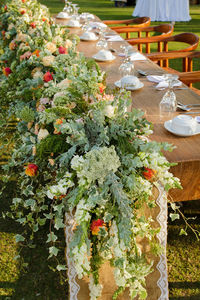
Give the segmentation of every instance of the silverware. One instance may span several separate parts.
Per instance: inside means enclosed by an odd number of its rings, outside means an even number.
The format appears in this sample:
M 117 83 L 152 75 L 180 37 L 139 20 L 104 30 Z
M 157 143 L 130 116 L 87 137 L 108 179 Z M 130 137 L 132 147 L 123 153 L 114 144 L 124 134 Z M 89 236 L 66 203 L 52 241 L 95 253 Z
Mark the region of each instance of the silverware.
M 147 72 L 146 72 L 142 70 L 138 70 L 140 69 L 137 70 L 139 74 L 143 76 L 147 76 Z
M 176 104 L 186 107 L 200 107 L 200 103 L 198 104 L 183 104 L 179 102 Z
M 194 111 L 196 112 L 187 112 L 184 114 L 200 114 L 199 110 L 198 112 Z
M 173 87 L 173 90 L 186 90 L 189 88 L 185 87 Z M 157 91 L 161 91 L 167 89 L 167 87 L 163 87 L 159 88 L 156 88 Z

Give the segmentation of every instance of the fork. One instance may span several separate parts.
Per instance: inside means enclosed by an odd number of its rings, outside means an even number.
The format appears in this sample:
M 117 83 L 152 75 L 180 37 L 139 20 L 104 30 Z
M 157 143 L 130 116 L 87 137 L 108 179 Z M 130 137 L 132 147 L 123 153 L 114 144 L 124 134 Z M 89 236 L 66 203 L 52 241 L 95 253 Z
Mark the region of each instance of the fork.
M 183 104 L 180 102 L 177 103 L 177 104 L 186 108 L 195 107 L 200 107 L 200 103 L 198 104 Z

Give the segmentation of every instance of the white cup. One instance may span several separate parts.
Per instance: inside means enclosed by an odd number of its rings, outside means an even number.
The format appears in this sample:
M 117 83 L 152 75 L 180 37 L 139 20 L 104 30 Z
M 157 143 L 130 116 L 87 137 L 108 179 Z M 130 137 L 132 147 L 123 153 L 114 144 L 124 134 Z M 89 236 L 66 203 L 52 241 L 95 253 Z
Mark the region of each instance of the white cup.
M 95 40 L 96 38 L 96 36 L 94 32 L 84 32 L 82 36 L 82 38 L 89 40 Z
M 121 78 L 121 87 L 137 87 L 139 85 L 140 81 L 136 76 L 128 75 L 127 75 Z
M 172 119 L 172 129 L 173 129 L 178 133 L 193 134 L 195 132 L 197 124 L 196 120 L 192 117 L 187 115 L 178 115 Z
M 96 55 L 96 57 L 100 59 L 111 60 L 113 59 L 113 55 L 112 55 L 111 51 L 102 49 L 102 50 L 99 51 Z

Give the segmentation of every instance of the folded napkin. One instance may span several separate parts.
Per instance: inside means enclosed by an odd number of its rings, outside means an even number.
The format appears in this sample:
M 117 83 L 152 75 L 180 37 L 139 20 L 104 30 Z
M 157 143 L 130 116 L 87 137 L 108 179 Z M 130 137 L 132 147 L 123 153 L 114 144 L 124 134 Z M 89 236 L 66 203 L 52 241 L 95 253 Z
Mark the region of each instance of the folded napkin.
M 116 35 L 108 36 L 107 34 L 106 39 L 107 37 L 107 41 L 113 42 L 116 41 L 123 41 L 123 39 L 120 35 Z
M 97 27 L 106 28 L 107 26 L 107 25 L 103 23 L 99 22 L 90 22 L 89 25 L 94 29 L 99 28 Z
M 137 61 L 146 60 L 147 58 L 145 56 L 138 52 L 133 52 L 135 53 L 130 54 L 130 60 L 133 61 Z
M 156 86 L 156 88 L 167 88 L 168 86 L 168 82 L 166 80 L 165 76 L 161 75 L 149 75 L 148 74 L 147 79 L 152 82 L 159 83 Z M 177 85 L 177 87 L 182 85 L 182 82 L 178 80 L 176 80 L 173 85 L 173 87 L 176 87 Z

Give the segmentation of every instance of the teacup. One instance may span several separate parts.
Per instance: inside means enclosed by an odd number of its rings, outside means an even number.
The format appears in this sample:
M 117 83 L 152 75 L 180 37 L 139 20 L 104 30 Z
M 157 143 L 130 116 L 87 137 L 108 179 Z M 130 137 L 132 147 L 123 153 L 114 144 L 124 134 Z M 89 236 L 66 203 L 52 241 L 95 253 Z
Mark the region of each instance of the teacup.
M 94 32 L 84 32 L 81 37 L 82 38 L 86 40 L 96 40 L 97 37 L 96 36 Z
M 187 115 L 179 115 L 175 117 L 172 120 L 171 126 L 173 130 L 174 130 L 178 133 L 193 134 L 195 132 L 197 124 L 196 120 L 192 117 Z
M 58 18 L 62 18 L 66 19 L 70 18 L 69 14 L 65 12 L 61 12 L 57 14 L 59 15 L 55 16 Z
M 113 55 L 112 55 L 111 51 L 107 50 L 103 50 L 105 49 L 101 50 L 96 54 L 96 56 L 98 59 L 107 60 L 111 60 L 113 59 Z
M 129 75 L 127 75 L 121 78 L 121 87 L 136 87 L 140 84 L 140 80 L 135 76 Z
M 68 22 L 68 26 L 75 27 L 80 27 L 80 24 L 78 20 L 71 20 Z

